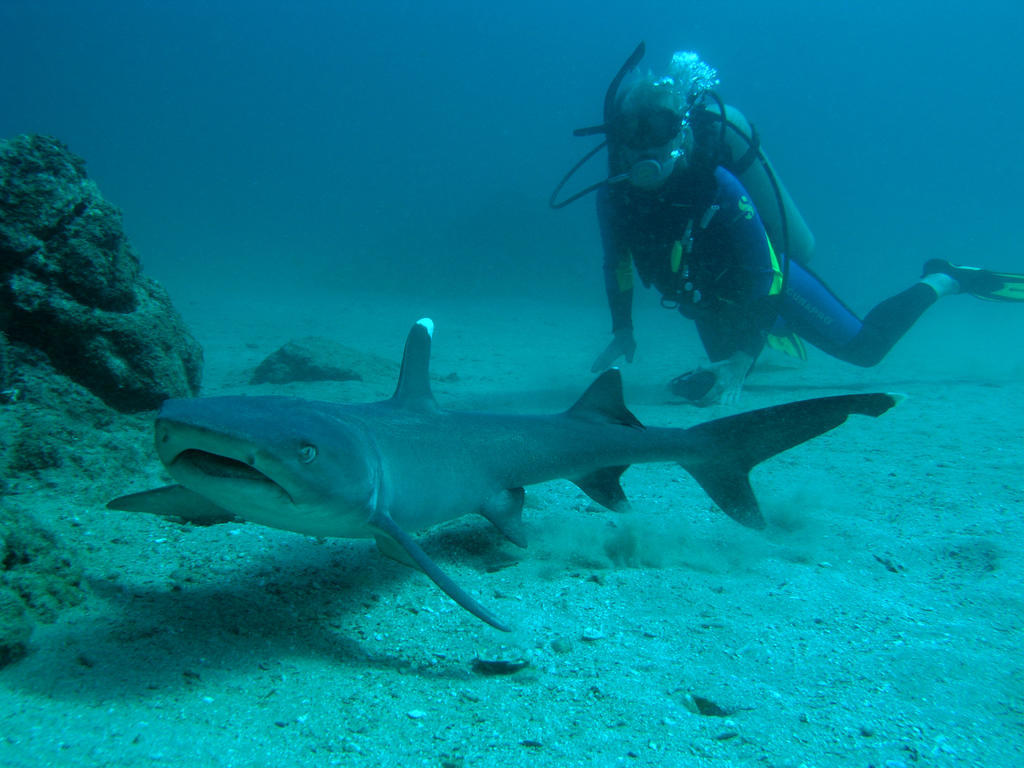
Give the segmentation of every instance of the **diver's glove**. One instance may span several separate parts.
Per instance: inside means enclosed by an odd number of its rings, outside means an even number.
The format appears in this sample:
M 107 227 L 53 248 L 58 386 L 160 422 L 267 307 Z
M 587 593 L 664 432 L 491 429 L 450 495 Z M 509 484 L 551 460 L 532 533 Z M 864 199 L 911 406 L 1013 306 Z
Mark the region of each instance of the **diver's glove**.
M 718 404 L 725 405 L 734 405 L 739 399 L 745 379 L 754 363 L 754 357 L 745 352 L 737 351 L 730 358 L 693 370 L 674 379 L 669 385 L 673 394 L 682 397 L 697 406 L 704 407 Z
M 631 328 L 627 328 L 616 331 L 612 340 L 605 349 L 596 359 L 591 368 L 593 373 L 601 372 L 612 366 L 619 357 L 624 356 L 627 362 L 632 363 L 637 345 Z

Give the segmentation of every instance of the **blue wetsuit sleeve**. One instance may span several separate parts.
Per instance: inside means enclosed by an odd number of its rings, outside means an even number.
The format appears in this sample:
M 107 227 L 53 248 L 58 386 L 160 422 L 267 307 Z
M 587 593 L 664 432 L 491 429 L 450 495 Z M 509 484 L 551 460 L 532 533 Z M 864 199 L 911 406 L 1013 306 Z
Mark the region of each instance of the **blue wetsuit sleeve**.
M 742 350 L 755 357 L 760 353 L 769 330 L 775 321 L 782 276 L 778 261 L 770 245 L 763 225 L 750 197 L 740 182 L 726 170 L 719 168 L 716 172 L 717 189 L 715 203 L 718 207 L 706 233 L 710 253 L 705 256 L 721 267 L 713 287 L 713 300 L 710 312 L 702 313 L 696 318 L 701 337 L 712 360 L 726 359 L 737 351 Z
M 603 273 L 607 299 L 611 315 L 613 332 L 632 328 L 631 310 L 633 297 L 633 269 L 632 258 L 619 233 L 606 189 L 602 188 L 597 193 L 597 211 L 603 250 Z

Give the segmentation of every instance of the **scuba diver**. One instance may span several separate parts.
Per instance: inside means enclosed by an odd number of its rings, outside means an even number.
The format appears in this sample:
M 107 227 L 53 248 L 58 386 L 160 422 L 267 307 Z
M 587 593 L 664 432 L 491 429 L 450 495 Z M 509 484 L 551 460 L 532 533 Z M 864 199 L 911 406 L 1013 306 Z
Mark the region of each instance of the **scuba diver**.
M 607 140 L 590 151 L 563 178 L 550 197 L 551 208 L 561 208 L 595 190 L 603 248 L 605 286 L 612 319 L 613 339 L 591 366 L 594 373 L 606 369 L 621 357 L 632 363 L 636 348 L 631 316 L 634 267 L 645 287 L 654 286 L 662 295 L 661 303 L 694 321 L 710 362 L 671 381 L 670 391 L 697 406 L 735 403 L 745 380 L 766 344 L 805 360 L 802 339 L 834 357 L 865 368 L 876 365 L 932 304 L 942 297 L 960 292 L 995 301 L 1024 302 L 1024 275 L 996 272 L 929 259 L 918 283 L 877 305 L 861 320 L 808 268 L 815 240 L 761 148 L 757 133 L 738 110 L 723 103 L 713 89 L 719 84 L 717 72 L 692 52 L 675 52 L 664 77 L 636 71 L 645 49 L 641 42 L 612 81 L 605 96 L 603 125 L 575 130 L 577 136 L 604 134 Z M 610 177 L 559 201 L 557 197 L 574 172 L 607 145 Z

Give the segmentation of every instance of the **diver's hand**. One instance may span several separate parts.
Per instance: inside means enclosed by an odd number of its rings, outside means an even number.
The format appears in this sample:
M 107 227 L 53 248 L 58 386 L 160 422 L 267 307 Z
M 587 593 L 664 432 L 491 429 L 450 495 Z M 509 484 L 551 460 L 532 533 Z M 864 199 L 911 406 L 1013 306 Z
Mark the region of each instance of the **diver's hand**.
M 632 363 L 637 345 L 631 328 L 626 328 L 615 332 L 613 339 L 593 363 L 591 371 L 595 373 L 604 371 L 613 365 L 620 356 L 624 356 L 627 362 Z
M 711 364 L 705 368 L 714 372 L 716 377 L 715 383 L 707 393 L 693 404 L 703 407 L 719 404 L 724 405 L 733 405 L 737 403 L 740 397 L 745 379 L 753 364 L 754 358 L 746 352 L 738 351 L 726 360 Z

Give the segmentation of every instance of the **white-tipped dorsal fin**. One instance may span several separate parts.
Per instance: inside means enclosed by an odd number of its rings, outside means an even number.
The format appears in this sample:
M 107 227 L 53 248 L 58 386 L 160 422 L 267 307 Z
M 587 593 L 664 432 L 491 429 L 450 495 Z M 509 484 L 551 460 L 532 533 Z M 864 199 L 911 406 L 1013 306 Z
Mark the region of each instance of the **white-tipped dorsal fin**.
M 438 411 L 439 408 L 432 394 L 429 379 L 429 368 L 431 341 L 434 328 L 433 321 L 428 318 L 422 318 L 413 325 L 409 332 L 405 346 L 398 385 L 390 402 L 396 406 L 412 410 L 429 411 Z

